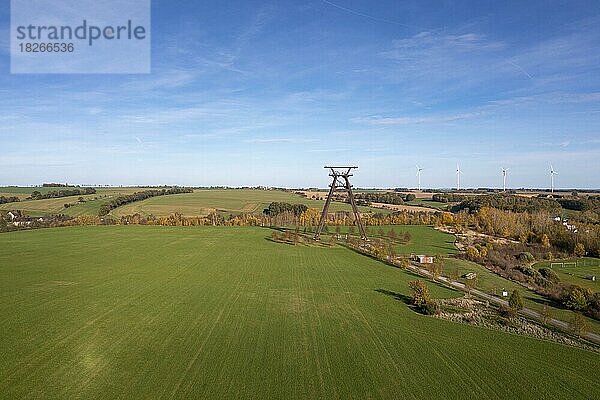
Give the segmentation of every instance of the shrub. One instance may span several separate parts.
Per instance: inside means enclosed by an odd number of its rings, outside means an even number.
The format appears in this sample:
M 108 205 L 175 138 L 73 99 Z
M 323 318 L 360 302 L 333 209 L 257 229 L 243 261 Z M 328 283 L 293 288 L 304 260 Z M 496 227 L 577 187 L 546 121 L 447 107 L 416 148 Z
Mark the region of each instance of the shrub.
M 531 262 L 535 261 L 535 259 L 533 255 L 529 252 L 522 252 L 517 255 L 517 259 L 520 261 L 527 262 Z
M 523 299 L 521 294 L 519 290 L 515 289 L 512 293 L 508 301 L 510 308 L 516 311 L 523 309 Z
M 560 299 L 563 305 L 568 308 L 577 311 L 587 309 L 589 300 L 592 298 L 592 294 L 590 290 L 577 285 L 571 285 L 565 288 L 564 288 L 560 296 Z
M 535 276 L 541 274 L 530 266 L 520 266 L 516 268 L 516 269 L 520 271 L 525 275 L 529 277 L 534 278 Z
M 440 308 L 439 303 L 433 300 L 429 300 L 425 305 L 421 307 L 421 311 L 423 314 L 430 315 L 434 315 L 439 313 L 440 312 Z
M 592 317 L 596 319 L 600 319 L 600 292 L 597 292 L 593 294 L 589 300 L 588 304 L 587 313 Z
M 545 304 L 540 312 L 541 318 L 542 316 L 542 321 L 544 324 L 548 324 L 552 318 L 552 314 L 549 307 Z
M 584 317 L 579 313 L 578 312 L 574 312 L 572 318 L 569 322 L 569 328 L 577 335 L 582 336 L 586 333 L 588 328 L 588 324 Z
M 479 252 L 476 247 L 470 246 L 466 248 L 466 255 L 467 259 L 471 261 L 475 261 L 479 259 L 480 255 Z
M 409 286 L 412 291 L 412 303 L 418 308 L 422 310 L 427 304 L 427 303 L 431 302 L 430 294 L 428 288 L 425 283 L 419 280 L 409 282 Z
M 510 321 L 514 320 L 517 316 L 517 311 L 514 309 L 510 307 L 506 306 L 502 305 L 504 306 L 500 306 L 499 311 L 500 316 Z
M 574 254 L 579 257 L 583 257 L 586 254 L 585 247 L 582 243 L 578 243 L 575 247 L 574 250 Z
M 556 283 L 560 282 L 560 278 L 559 277 L 552 269 L 544 267 L 543 267 L 538 270 L 541 275 L 546 279 L 552 282 L 552 283 Z

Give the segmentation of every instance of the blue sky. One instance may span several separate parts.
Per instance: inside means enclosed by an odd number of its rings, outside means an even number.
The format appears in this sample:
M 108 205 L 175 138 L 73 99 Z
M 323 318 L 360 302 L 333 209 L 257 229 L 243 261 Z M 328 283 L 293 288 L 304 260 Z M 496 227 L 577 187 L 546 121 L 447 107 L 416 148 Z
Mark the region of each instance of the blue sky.
M 142 75 L 10 75 L 9 45 L 10 12 L 5 1 L 0 11 L 0 185 L 27 184 L 56 181 L 84 184 L 146 184 L 324 186 L 329 182 L 323 164 L 339 163 L 360 165 L 353 183 L 365 187 L 416 187 L 415 163 L 424 167 L 422 182 L 424 187 L 449 187 L 455 184 L 456 163 L 462 165 L 462 186 L 502 186 L 501 167 L 510 167 L 508 183 L 510 187 L 549 187 L 549 163 L 557 170 L 556 187 L 600 188 L 600 8 L 595 1 L 510 2 L 400 1 L 308 1 L 240 2 L 152 0 L 152 74 Z

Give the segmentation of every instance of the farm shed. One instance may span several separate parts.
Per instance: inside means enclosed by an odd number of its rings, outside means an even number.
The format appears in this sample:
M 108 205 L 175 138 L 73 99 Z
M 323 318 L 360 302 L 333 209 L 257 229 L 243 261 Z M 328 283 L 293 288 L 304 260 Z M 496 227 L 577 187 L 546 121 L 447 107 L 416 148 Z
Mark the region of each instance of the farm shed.
M 434 263 L 434 257 L 432 256 L 421 255 L 417 255 L 416 258 L 419 263 L 426 264 L 430 264 Z

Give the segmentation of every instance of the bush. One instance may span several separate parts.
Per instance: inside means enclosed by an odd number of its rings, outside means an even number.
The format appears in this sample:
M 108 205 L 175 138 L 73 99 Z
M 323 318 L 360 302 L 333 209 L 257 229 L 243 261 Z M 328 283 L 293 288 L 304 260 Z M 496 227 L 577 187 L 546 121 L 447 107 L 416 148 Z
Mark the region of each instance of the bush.
M 542 276 L 540 272 L 529 266 L 520 266 L 515 269 L 519 271 L 525 276 L 525 281 L 530 283 L 532 282 L 539 286 L 546 287 L 551 286 L 551 283 Z
M 569 326 L 573 333 L 574 333 L 579 336 L 583 336 L 587 332 L 588 326 L 588 324 L 584 317 L 579 313 L 575 312 L 572 317 L 572 318 L 569 322 Z
M 577 285 L 571 285 L 565 288 L 564 288 L 560 296 L 560 299 L 563 305 L 568 308 L 576 311 L 585 310 L 588 306 L 589 300 L 592 299 L 592 294 L 590 290 Z
M 18 202 L 21 200 L 17 197 L 13 196 L 8 197 L 2 196 L 0 196 L 0 204 L 2 204 L 14 202 Z
M 418 310 L 425 313 L 428 308 L 428 303 L 432 303 L 431 302 L 430 294 L 428 288 L 425 283 L 419 280 L 409 282 L 409 286 L 412 291 L 412 303 L 416 306 Z
M 500 316 L 510 321 L 514 320 L 517 316 L 517 311 L 514 309 L 510 307 L 506 306 L 502 305 L 504 306 L 500 306 L 499 311 Z
M 423 306 L 420 309 L 423 314 L 430 315 L 434 315 L 439 313 L 440 312 L 440 308 L 439 304 L 435 301 L 434 300 L 430 300 Z
M 578 243 L 575 247 L 574 250 L 574 254 L 579 257 L 583 257 L 586 253 L 584 245 L 582 243 Z
M 544 288 L 548 288 L 554 285 L 554 283 L 548 280 L 539 274 L 534 277 L 534 283 L 539 286 Z
M 546 279 L 550 281 L 555 284 L 560 282 L 560 278 L 559 277 L 552 269 L 544 267 L 543 267 L 538 270 L 541 275 Z
M 480 254 L 476 247 L 472 246 L 468 246 L 466 250 L 466 256 L 468 260 L 472 261 L 476 261 L 479 259 L 480 255 Z
M 529 252 L 520 252 L 522 253 L 518 254 L 517 259 L 520 261 L 527 262 L 531 262 L 535 261 L 535 259 L 533 255 Z
M 600 319 L 600 292 L 598 292 L 593 294 L 589 300 L 588 305 L 587 312 L 591 317 L 596 319 Z
M 519 290 L 515 289 L 512 293 L 508 301 L 510 308 L 516 311 L 524 309 L 523 308 L 523 299 L 521 294 Z
M 516 268 L 516 269 L 520 271 L 525 275 L 529 277 L 533 278 L 537 275 L 541 275 L 540 273 L 533 268 L 529 266 L 520 266 Z

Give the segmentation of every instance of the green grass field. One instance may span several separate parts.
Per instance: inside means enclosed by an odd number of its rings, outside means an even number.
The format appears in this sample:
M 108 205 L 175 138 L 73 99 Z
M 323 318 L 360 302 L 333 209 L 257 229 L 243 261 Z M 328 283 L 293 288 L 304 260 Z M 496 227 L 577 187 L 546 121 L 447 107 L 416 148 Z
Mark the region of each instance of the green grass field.
M 458 251 L 454 244 L 455 240 L 454 235 L 449 234 L 436 230 L 429 226 L 421 225 L 383 225 L 379 226 L 366 226 L 368 236 L 374 238 L 388 238 L 388 233 L 392 228 L 399 237 L 406 232 L 409 232 L 412 238 L 410 242 L 406 244 L 395 244 L 395 251 L 399 254 L 407 254 L 446 255 L 453 254 Z M 340 226 L 340 232 L 344 234 L 348 232 L 348 226 Z M 331 234 L 335 232 L 335 227 L 329 226 L 327 231 Z M 354 226 L 354 234 L 358 236 L 358 228 Z
M 28 197 L 32 192 L 37 191 L 43 194 L 53 191 L 60 190 L 69 189 L 74 189 L 74 187 L 36 187 L 32 186 L 28 187 L 6 186 L 8 187 L 0 187 L 0 192 L 3 196 L 8 194 L 19 197 L 23 196 Z
M 416 277 L 341 247 L 294 246 L 270 242 L 268 229 L 224 227 L 185 228 L 181 227 L 108 226 L 64 228 L 14 232 L 0 235 L 0 314 L 2 318 L 0 341 L 0 398 L 13 399 L 201 399 L 398 399 L 597 399 L 600 385 L 597 375 L 599 354 L 544 341 L 455 323 L 417 314 L 390 293 L 409 294 L 407 283 Z M 457 296 L 456 292 L 429 284 L 435 297 Z
M 449 203 L 443 203 L 430 200 L 426 199 L 416 199 L 405 203 L 408 205 L 420 206 L 425 207 L 431 208 L 439 210 L 447 210 Z
M 260 213 L 272 202 L 286 202 L 294 204 L 303 204 L 313 208 L 322 208 L 325 201 L 308 199 L 293 193 L 276 190 L 232 189 L 215 189 L 211 190 L 196 190 L 192 193 L 156 197 L 133 203 L 115 209 L 111 214 L 117 216 L 136 214 L 146 215 L 165 216 L 177 212 L 185 216 L 204 216 L 214 212 L 219 212 L 236 214 L 243 213 Z M 332 202 L 330 211 L 351 210 L 350 206 L 344 203 Z M 383 210 L 366 207 L 360 207 L 362 212 L 386 212 Z
M 139 188 L 123 187 L 125 188 L 96 188 L 97 194 L 78 196 L 71 196 L 56 198 L 36 200 L 23 200 L 19 202 L 2 204 L 0 209 L 5 211 L 17 209 L 24 211 L 27 215 L 34 216 L 42 216 L 52 214 L 64 214 L 73 216 L 84 215 L 97 215 L 102 204 L 119 195 L 125 194 L 129 194 L 145 189 Z M 44 189 L 52 189 L 57 190 L 61 188 L 19 188 L 9 187 L 7 188 L 0 188 L 0 192 L 10 189 L 20 193 L 25 190 L 30 190 L 27 194 L 28 197 L 33 190 Z M 83 197 L 87 202 L 81 203 L 77 202 L 79 197 Z M 74 205 L 68 208 L 63 207 L 67 203 Z M 51 190 L 39 190 L 44 193 Z
M 535 264 L 534 268 L 538 269 L 544 267 L 550 267 L 554 263 L 552 270 L 557 273 L 562 283 L 574 284 L 588 288 L 595 292 L 600 292 L 600 259 L 592 258 L 577 258 L 575 259 L 569 259 L 549 261 L 545 261 Z M 596 282 L 585 278 L 589 275 L 596 276 Z M 576 265 L 566 265 L 560 266 L 555 263 L 576 263 Z

